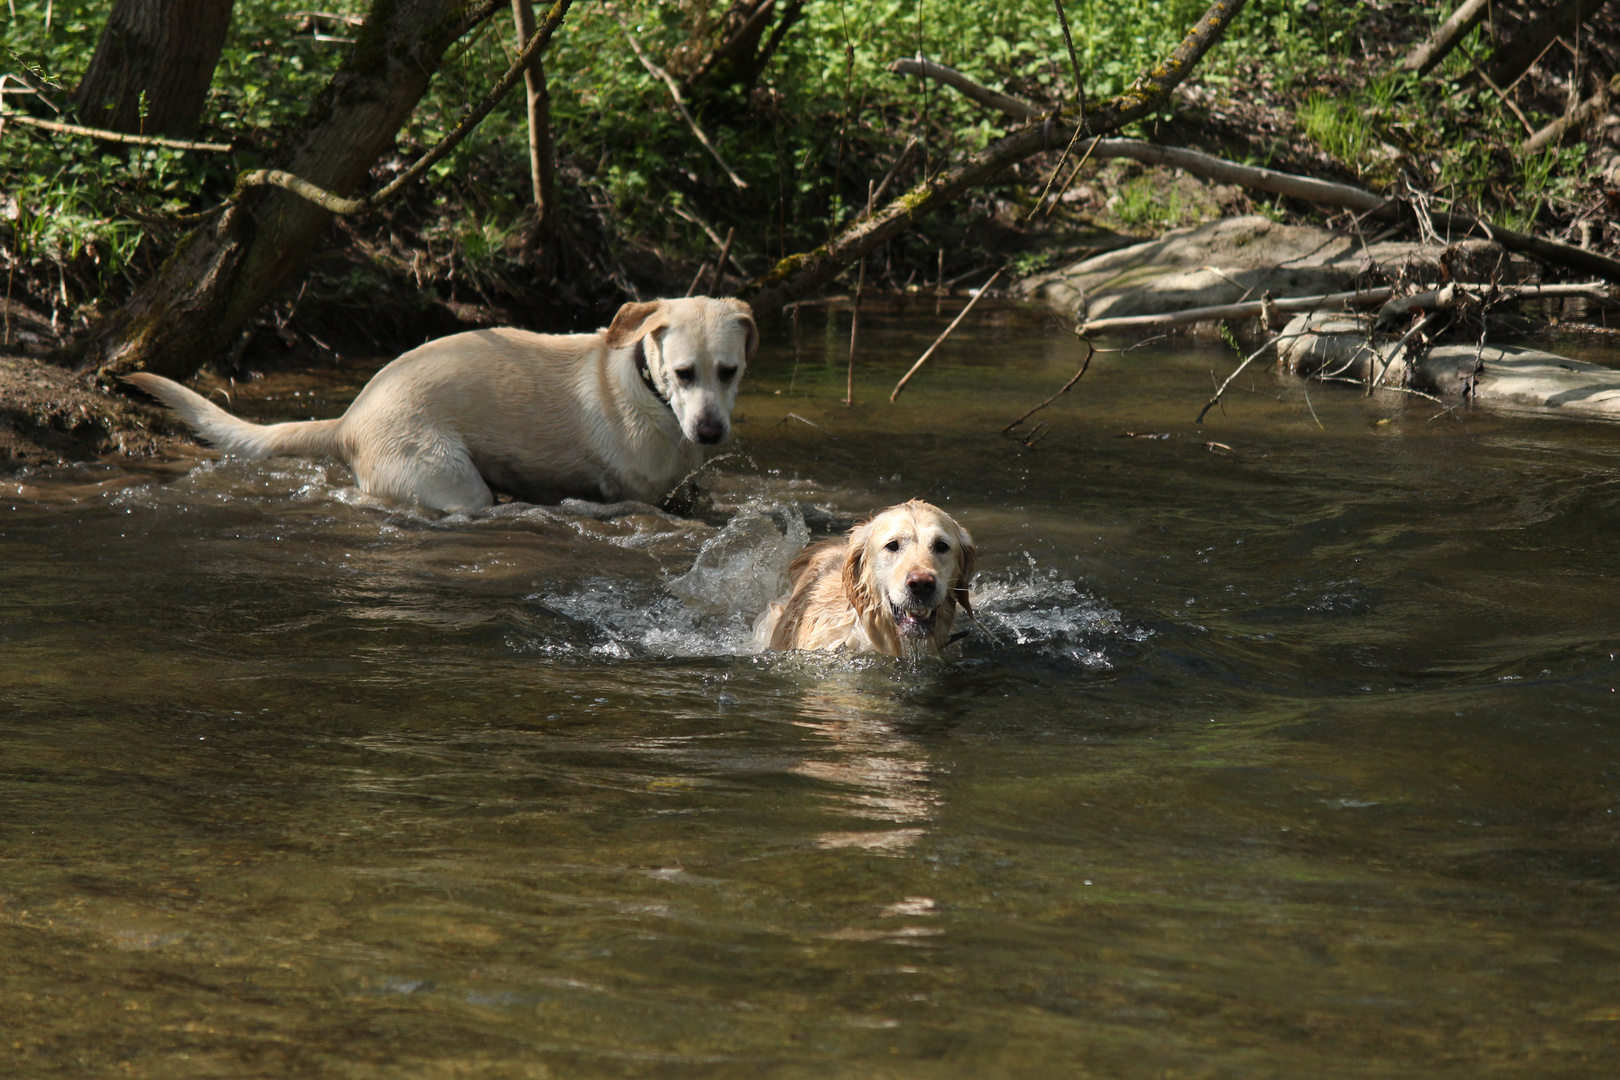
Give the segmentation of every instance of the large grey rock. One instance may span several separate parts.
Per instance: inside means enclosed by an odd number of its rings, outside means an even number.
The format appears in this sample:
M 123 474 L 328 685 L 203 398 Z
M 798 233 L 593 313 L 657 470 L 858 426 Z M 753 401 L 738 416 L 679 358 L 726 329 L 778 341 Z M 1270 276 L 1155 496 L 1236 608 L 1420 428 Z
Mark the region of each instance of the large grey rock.
M 1312 295 L 1349 290 L 1364 273 L 1438 282 L 1442 258 L 1451 265 L 1453 276 L 1464 280 L 1515 279 L 1498 244 L 1475 239 L 1444 246 L 1399 242 L 1363 244 L 1360 240 L 1315 227 L 1286 225 L 1253 215 L 1221 220 L 1194 228 L 1175 230 L 1158 239 L 1089 258 L 1064 269 L 1025 280 L 1016 290 L 1082 320 L 1159 313 L 1259 299 L 1267 291 L 1274 297 Z
M 1529 348 L 1505 345 L 1445 345 L 1428 349 L 1410 369 L 1396 351 L 1396 340 L 1370 338 L 1370 319 L 1341 315 L 1300 315 L 1291 320 L 1278 343 L 1279 362 L 1289 370 L 1302 375 L 1326 375 L 1407 387 L 1445 398 L 1469 394 L 1478 405 L 1513 411 L 1531 411 L 1579 417 L 1620 420 L 1620 371 Z

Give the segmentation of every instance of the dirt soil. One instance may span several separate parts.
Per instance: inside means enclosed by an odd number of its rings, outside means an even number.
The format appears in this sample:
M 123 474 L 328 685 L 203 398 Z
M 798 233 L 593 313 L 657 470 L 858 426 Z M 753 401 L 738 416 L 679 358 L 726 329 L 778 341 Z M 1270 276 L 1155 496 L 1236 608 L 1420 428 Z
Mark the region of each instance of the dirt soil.
M 169 452 L 178 444 L 190 442 L 161 410 L 89 388 L 66 369 L 23 356 L 0 353 L 0 471 L 31 465 L 49 465 L 114 458 L 139 458 Z

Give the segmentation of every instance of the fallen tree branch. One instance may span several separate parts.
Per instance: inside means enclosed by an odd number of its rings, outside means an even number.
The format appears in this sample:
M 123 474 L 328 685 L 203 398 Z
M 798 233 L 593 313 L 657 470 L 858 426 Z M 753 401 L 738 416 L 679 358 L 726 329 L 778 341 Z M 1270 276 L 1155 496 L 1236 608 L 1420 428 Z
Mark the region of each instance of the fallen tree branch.
M 1365 213 L 1377 213 L 1393 207 L 1393 201 L 1366 189 L 1350 185 L 1290 174 L 1260 167 L 1242 165 L 1195 150 L 1165 146 L 1129 139 L 1102 139 L 1092 155 L 1098 158 L 1127 158 L 1144 163 L 1184 169 L 1210 179 Z
M 1116 317 L 1087 321 L 1079 330 L 1088 334 L 1130 330 L 1159 329 L 1199 322 L 1260 316 L 1268 308 L 1279 313 L 1301 312 L 1352 306 L 1369 306 L 1384 303 L 1394 294 L 1390 287 L 1319 295 L 1255 301 L 1187 309 L 1181 311 L 1149 315 Z
M 1431 215 L 1434 222 L 1455 233 L 1465 233 L 1478 229 L 1488 238 L 1499 243 L 1506 249 L 1533 256 L 1541 261 L 1585 272 L 1612 282 L 1620 283 L 1620 261 L 1595 252 L 1503 228 L 1467 214 L 1435 212 Z
M 1530 155 L 1560 144 L 1573 131 L 1577 130 L 1591 118 L 1606 108 L 1612 96 L 1620 95 L 1620 74 L 1617 74 L 1595 93 L 1558 118 L 1537 131 L 1522 143 L 1519 149 L 1521 154 Z
M 1191 149 L 1167 147 L 1128 139 L 1099 139 L 1090 156 L 1101 159 L 1122 158 L 1182 169 L 1206 178 L 1352 210 L 1371 217 L 1391 217 L 1400 212 L 1401 201 L 1384 197 L 1363 188 L 1242 165 Z M 1620 282 L 1620 261 L 1580 248 L 1505 229 L 1468 215 L 1436 213 L 1433 220 L 1452 229 L 1468 232 L 1477 228 L 1509 250 L 1526 254 L 1546 262 Z M 1017 117 L 1027 115 L 1019 110 L 1037 108 L 1011 98 L 1012 107 L 997 106 L 983 95 L 994 94 L 951 68 L 949 80 L 933 70 L 944 66 L 912 67 L 912 61 L 904 61 L 906 72 L 936 77 L 975 99 Z
M 152 136 L 124 134 L 114 131 L 40 119 L 29 114 L 7 111 L 0 113 L 0 123 L 13 122 L 54 132 L 134 145 L 157 146 L 174 149 L 213 152 L 226 152 L 232 149 L 230 144 L 209 143 Z
M 958 315 L 902 377 L 897 383 L 889 399 L 891 403 L 895 402 L 909 381 L 913 376 L 954 331 L 981 298 L 989 292 L 990 288 L 1006 269 L 1004 267 L 997 270 L 990 280 L 976 292 Z
M 1420 76 L 1424 75 L 1448 55 L 1481 20 L 1487 12 L 1491 0 L 1464 0 L 1436 30 L 1433 35 L 1413 48 L 1401 62 L 1399 69 Z
M 1232 162 L 1196 150 L 1164 146 L 1136 139 L 1098 139 L 1087 156 L 1102 159 L 1125 158 L 1148 164 L 1179 168 L 1206 178 L 1363 212 L 1382 210 L 1390 201 L 1366 189 Z M 1026 120 L 1049 115 L 1037 106 L 984 87 L 961 72 L 932 61 L 907 59 L 891 63 L 888 70 L 935 79 L 961 92 L 970 99 L 996 109 L 1013 119 Z
M 911 227 L 916 221 L 965 192 L 986 183 L 1010 165 L 1047 149 L 1046 124 L 1032 123 L 1013 132 L 958 165 L 930 177 L 874 213 L 863 214 L 829 242 L 810 252 L 790 256 L 740 291 L 759 310 L 777 310 L 829 282 L 845 266 Z M 1089 111 L 1080 126 L 1086 135 L 1104 134 L 1158 110 L 1243 8 L 1245 0 L 1217 0 L 1169 57 L 1141 77 L 1130 89 Z
M 625 35 L 635 55 L 647 71 L 664 82 L 679 113 L 699 141 L 739 190 L 746 189 L 747 185 L 727 164 L 687 108 L 677 83 L 664 69 L 653 62 L 645 53 L 626 24 L 624 28 Z
M 1186 309 L 1173 312 L 1092 320 L 1082 325 L 1079 332 L 1088 334 L 1168 328 L 1192 323 L 1258 317 L 1268 309 L 1278 313 L 1316 312 L 1320 310 L 1382 305 L 1376 321 L 1381 324 L 1389 323 L 1414 310 L 1434 310 L 1455 306 L 1474 294 L 1491 294 L 1502 299 L 1524 299 L 1566 297 L 1583 297 L 1606 302 L 1620 302 L 1620 288 L 1601 282 L 1495 286 L 1489 283 L 1451 283 L 1442 288 L 1396 297 L 1392 288 L 1384 288 L 1246 302 Z
M 1046 116 L 1051 112 L 1026 101 L 985 87 L 957 69 L 920 57 L 894 60 L 886 68 L 893 73 L 930 78 L 956 89 L 970 99 L 1019 120 L 1030 120 Z

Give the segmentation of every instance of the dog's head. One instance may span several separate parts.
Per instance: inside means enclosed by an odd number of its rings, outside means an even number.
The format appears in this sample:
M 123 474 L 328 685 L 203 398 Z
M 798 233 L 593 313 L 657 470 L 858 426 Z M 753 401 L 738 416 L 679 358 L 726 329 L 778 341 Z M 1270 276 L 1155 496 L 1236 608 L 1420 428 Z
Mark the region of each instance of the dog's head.
M 925 643 L 937 651 L 948 643 L 957 605 L 972 615 L 969 592 L 976 565 L 976 552 L 970 534 L 942 510 L 920 499 L 885 509 L 850 534 L 843 572 L 844 589 L 874 644 L 891 655 L 909 654 Z
M 731 413 L 744 368 L 758 346 L 758 332 L 749 306 L 740 300 L 697 297 L 630 303 L 621 307 L 605 334 L 609 349 L 639 346 L 645 361 L 646 377 L 676 417 L 685 438 L 695 443 L 714 446 L 729 435 Z

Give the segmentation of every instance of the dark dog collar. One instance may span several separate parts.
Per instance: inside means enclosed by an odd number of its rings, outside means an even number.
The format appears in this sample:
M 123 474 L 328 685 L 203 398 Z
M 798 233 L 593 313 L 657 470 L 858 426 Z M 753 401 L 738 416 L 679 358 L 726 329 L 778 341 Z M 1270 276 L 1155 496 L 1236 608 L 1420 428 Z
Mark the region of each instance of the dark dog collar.
M 646 356 L 643 342 L 639 341 L 635 345 L 636 366 L 637 372 L 644 385 L 668 408 L 673 412 L 670 400 L 665 394 L 661 392 L 652 378 Z

